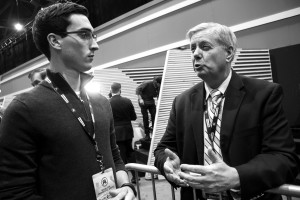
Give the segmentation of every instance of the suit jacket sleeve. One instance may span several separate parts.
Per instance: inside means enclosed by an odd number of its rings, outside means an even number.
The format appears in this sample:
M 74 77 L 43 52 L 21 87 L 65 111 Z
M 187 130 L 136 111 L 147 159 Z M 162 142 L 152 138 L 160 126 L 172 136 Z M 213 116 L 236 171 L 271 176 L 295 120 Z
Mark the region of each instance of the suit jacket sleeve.
M 172 109 L 171 109 L 169 118 L 166 130 L 163 136 L 157 146 L 154 152 L 155 157 L 155 161 L 154 165 L 158 168 L 162 175 L 165 176 L 164 169 L 163 167 L 167 157 L 164 152 L 165 149 L 167 148 L 174 152 L 176 154 L 178 154 L 176 138 L 176 107 L 175 109 L 176 101 L 176 97 L 173 102 Z
M 37 150 L 38 146 L 36 142 L 36 136 L 34 135 L 34 131 L 31 125 L 31 117 L 25 105 L 17 100 L 13 100 L 7 109 L 6 108 L 5 116 L 0 126 L 0 199 L 18 199 L 31 200 L 42 199 L 42 197 L 37 194 L 36 180 L 37 166 L 37 156 L 38 158 Z
M 129 100 L 130 104 L 130 117 L 132 121 L 136 120 L 137 118 L 137 116 L 133 105 L 131 101 L 132 100 Z
M 236 166 L 240 179 L 242 199 L 247 199 L 270 188 L 276 187 L 287 182 L 292 182 L 295 178 L 298 172 L 298 166 L 299 162 L 296 154 L 295 153 L 295 147 L 293 139 L 289 129 L 288 122 L 284 115 L 282 105 L 281 103 L 283 95 L 282 88 L 276 84 L 264 105 L 262 110 L 263 116 L 261 116 L 261 128 L 262 132 L 261 147 L 260 153 L 248 162 L 240 165 Z

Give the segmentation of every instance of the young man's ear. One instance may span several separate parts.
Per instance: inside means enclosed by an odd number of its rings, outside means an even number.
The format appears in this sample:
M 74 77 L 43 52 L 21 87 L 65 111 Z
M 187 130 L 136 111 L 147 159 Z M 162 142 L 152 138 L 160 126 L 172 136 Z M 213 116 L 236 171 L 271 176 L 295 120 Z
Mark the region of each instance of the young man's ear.
M 53 48 L 57 49 L 61 49 L 61 45 L 60 40 L 61 37 L 55 34 L 51 33 L 49 34 L 48 34 L 47 38 L 49 45 Z
M 226 59 L 227 62 L 232 62 L 232 61 L 234 57 L 234 50 L 232 46 L 231 46 L 227 48 L 227 54 L 228 52 Z

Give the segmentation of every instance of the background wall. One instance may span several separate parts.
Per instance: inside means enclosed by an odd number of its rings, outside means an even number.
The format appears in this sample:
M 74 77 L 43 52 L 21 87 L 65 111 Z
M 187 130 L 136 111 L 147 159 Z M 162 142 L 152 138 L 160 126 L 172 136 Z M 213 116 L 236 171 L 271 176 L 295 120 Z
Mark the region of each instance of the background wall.
M 95 67 L 108 62 L 151 49 L 185 39 L 185 35 L 188 29 L 202 22 L 212 21 L 224 24 L 228 26 L 232 26 L 270 15 L 291 9 L 300 6 L 300 1 L 296 0 L 250 0 L 204 0 L 154 20 L 137 27 L 121 33 L 113 37 L 100 41 L 100 50 L 97 55 L 95 61 Z M 247 30 L 240 31 L 238 34 L 239 38 L 239 48 L 268 48 L 270 49 L 300 43 L 300 37 L 298 37 L 300 30 L 300 22 L 299 18 L 293 18 L 273 23 Z
M 300 59 L 299 55 L 300 49 L 300 44 L 294 45 L 286 47 L 274 49 L 270 51 L 271 60 L 272 64 L 273 78 L 274 82 L 280 83 L 284 91 L 284 95 L 283 106 L 291 126 L 295 133 L 297 132 L 300 137 Z
M 204 21 L 212 21 L 224 24 L 233 27 L 259 19 L 280 13 L 291 9 L 300 8 L 300 0 L 227 0 L 191 0 L 187 1 L 181 0 L 167 0 L 165 1 L 160 1 L 152 6 L 138 11 L 130 15 L 128 14 L 119 19 L 103 25 L 95 29 L 97 34 L 100 38 L 99 43 L 100 49 L 96 53 L 94 64 L 95 69 L 111 67 L 118 65 L 125 67 L 139 66 L 148 67 L 152 65 L 164 65 L 164 56 L 167 50 L 158 50 L 162 47 L 185 40 L 186 31 L 190 28 Z M 298 11 L 295 17 L 288 18 L 250 28 L 241 28 L 236 33 L 239 40 L 238 44 L 238 48 L 273 49 L 300 44 L 300 15 Z M 45 67 L 48 63 L 44 56 L 24 64 L 12 72 L 2 75 L 0 83 L 0 98 L 25 90 L 31 87 L 27 76 L 32 69 L 40 67 Z M 180 7 L 172 12 L 167 12 L 156 18 L 124 30 L 113 34 L 122 28 L 127 27 L 140 20 L 160 13 L 174 7 Z M 179 6 L 184 3 L 188 6 Z M 172 48 L 177 47 L 174 44 Z

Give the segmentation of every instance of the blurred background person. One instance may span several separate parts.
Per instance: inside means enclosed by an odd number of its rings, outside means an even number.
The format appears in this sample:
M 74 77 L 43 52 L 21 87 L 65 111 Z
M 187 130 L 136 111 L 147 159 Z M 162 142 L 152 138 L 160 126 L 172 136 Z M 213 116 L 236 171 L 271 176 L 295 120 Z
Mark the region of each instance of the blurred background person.
M 34 88 L 36 86 L 43 81 L 46 77 L 46 69 L 42 68 L 39 68 L 32 70 L 28 75 L 29 80 L 30 78 L 31 84 Z
M 137 119 L 136 113 L 133 105 L 130 99 L 121 96 L 121 84 L 114 82 L 111 86 L 111 94 L 110 103 L 112 108 L 114 120 L 114 124 L 117 144 L 119 147 L 122 160 L 125 164 L 130 163 L 136 163 L 135 153 L 132 146 L 132 141 L 134 134 L 131 122 Z M 132 175 L 131 183 L 136 183 L 136 180 L 134 171 L 131 171 Z
M 2 107 L 0 107 L 0 124 L 1 122 L 4 114 L 4 110 L 6 110 Z
M 138 102 L 141 109 L 141 111 L 143 118 L 143 122 L 145 134 L 145 138 L 142 138 L 147 141 L 151 140 L 150 136 L 150 132 L 151 132 L 154 126 L 155 117 L 156 113 L 156 107 L 154 98 L 156 97 L 158 98 L 162 76 L 155 76 L 152 80 L 141 83 L 136 89 L 136 93 L 138 97 Z M 149 121 L 148 112 L 150 113 L 151 119 L 152 127 L 149 127 Z

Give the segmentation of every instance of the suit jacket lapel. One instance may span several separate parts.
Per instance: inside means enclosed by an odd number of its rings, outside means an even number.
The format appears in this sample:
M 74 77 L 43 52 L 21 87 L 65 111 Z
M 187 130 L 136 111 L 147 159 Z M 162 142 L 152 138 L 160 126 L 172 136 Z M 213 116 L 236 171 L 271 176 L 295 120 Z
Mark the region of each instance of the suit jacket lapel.
M 196 146 L 197 147 L 202 147 L 204 146 L 203 127 L 203 112 L 204 100 L 203 102 L 204 96 L 204 85 L 202 81 L 195 89 L 191 94 L 191 111 L 193 132 L 195 140 Z M 197 148 L 197 155 L 199 163 L 199 164 L 203 164 L 203 148 Z
M 245 90 L 242 90 L 243 86 L 243 84 L 241 80 L 237 74 L 233 71 L 232 76 L 232 77 L 229 84 L 225 94 L 225 101 L 223 111 L 221 127 L 221 144 L 220 144 L 224 161 L 228 163 L 228 159 L 227 152 L 230 145 L 232 134 L 234 130 L 234 127 L 237 115 L 243 99 L 245 94 Z

